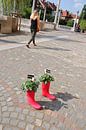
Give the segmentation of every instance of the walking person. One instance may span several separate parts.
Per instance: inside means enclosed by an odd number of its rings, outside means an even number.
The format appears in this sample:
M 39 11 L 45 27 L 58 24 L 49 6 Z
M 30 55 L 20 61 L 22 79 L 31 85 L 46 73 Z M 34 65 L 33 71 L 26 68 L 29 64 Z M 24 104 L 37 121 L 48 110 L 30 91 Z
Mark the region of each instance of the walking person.
M 38 13 L 38 10 L 34 10 L 34 11 L 30 17 L 31 23 L 30 30 L 31 28 L 31 34 L 32 36 L 30 40 L 26 46 L 29 48 L 31 47 L 29 46 L 32 41 L 35 47 L 36 46 L 37 46 L 35 42 L 35 37 L 37 32 L 39 31 L 40 27 L 40 21 Z

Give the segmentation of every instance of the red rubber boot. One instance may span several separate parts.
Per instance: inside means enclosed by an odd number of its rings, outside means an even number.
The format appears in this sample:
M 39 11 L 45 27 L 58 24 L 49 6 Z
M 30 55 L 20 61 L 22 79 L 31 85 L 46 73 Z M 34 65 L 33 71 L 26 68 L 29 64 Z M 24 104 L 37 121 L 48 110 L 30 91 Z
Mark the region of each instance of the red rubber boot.
M 28 90 L 26 93 L 27 102 L 33 107 L 38 110 L 41 110 L 42 108 L 42 106 L 37 103 L 34 98 L 35 98 L 35 92 L 33 91 Z
M 42 95 L 50 99 L 51 100 L 56 100 L 56 97 L 50 94 L 49 91 L 50 86 L 50 82 L 49 82 L 46 84 L 42 83 Z

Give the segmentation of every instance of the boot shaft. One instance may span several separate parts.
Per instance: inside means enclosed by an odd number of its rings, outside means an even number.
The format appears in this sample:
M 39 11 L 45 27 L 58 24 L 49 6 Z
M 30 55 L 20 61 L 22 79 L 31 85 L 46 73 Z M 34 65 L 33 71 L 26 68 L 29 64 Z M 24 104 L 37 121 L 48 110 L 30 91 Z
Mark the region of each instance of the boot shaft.
M 34 101 L 35 96 L 35 92 L 33 91 L 28 90 L 26 93 L 27 100 L 32 101 Z
M 46 83 L 48 84 L 42 83 L 42 94 L 49 93 L 50 83 L 51 82 Z

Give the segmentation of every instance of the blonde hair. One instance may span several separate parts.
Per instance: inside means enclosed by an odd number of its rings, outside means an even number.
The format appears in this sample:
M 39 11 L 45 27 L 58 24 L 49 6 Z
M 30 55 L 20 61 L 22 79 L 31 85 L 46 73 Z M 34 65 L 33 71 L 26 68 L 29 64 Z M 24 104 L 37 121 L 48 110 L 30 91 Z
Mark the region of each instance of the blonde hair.
M 34 10 L 30 17 L 32 19 L 36 18 L 35 17 L 35 16 L 38 17 L 38 16 L 37 12 L 38 14 L 38 10 Z

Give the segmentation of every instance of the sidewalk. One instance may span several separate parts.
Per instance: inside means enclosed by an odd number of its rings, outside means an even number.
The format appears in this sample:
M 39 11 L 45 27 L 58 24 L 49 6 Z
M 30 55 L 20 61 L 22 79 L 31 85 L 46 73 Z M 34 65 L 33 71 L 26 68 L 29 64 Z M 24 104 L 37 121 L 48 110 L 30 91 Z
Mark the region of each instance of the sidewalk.
M 3 49 L 0 52 L 0 129 L 5 130 L 86 130 L 86 117 L 85 119 L 86 111 L 86 59 L 86 42 L 85 44 L 86 39 L 85 35 L 82 35 L 74 33 L 70 33 L 59 31 L 53 31 L 51 32 L 41 32 L 37 37 L 37 47 L 34 47 L 31 43 L 31 49 L 26 48 L 25 44 L 28 40 L 27 39 L 28 34 L 17 35 L 0 37 L 0 47 L 5 45 L 5 48 L 9 45 L 16 45 L 12 49 L 8 47 L 7 49 Z M 42 105 L 46 106 L 48 108 L 43 110 L 37 111 L 27 104 L 25 98 L 25 94 L 21 90 L 21 85 L 22 81 L 26 80 L 27 74 L 32 74 L 34 73 L 37 77 L 41 75 L 46 68 L 51 69 L 52 73 L 55 78 L 55 82 L 52 83 L 50 91 L 57 96 L 57 101 L 51 101 L 41 96 L 41 84 L 36 94 L 36 100 Z

